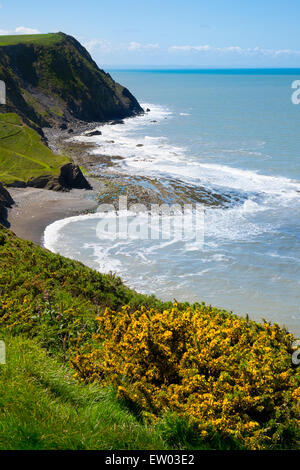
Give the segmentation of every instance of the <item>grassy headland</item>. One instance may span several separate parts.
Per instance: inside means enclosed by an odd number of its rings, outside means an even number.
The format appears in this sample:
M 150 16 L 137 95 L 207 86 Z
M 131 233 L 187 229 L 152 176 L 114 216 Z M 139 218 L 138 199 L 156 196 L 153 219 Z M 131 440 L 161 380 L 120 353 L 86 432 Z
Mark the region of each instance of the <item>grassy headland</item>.
M 8 36 L 2 35 L 0 37 L 0 46 L 8 46 L 22 44 L 34 44 L 43 46 L 47 46 L 55 44 L 59 42 L 63 39 L 63 35 L 60 33 L 51 33 L 47 34 L 43 34 L 23 35 L 6 35 Z
M 27 124 L 37 129 L 48 126 L 71 125 L 78 120 L 87 122 L 100 121 L 106 121 L 110 119 L 119 119 L 137 114 L 143 111 L 138 102 L 128 90 L 113 80 L 110 75 L 101 70 L 93 60 L 87 50 L 74 38 L 63 33 L 25 36 L 0 36 L 0 79 L 6 83 L 7 93 L 7 106 L 0 106 L 0 112 L 17 112 Z

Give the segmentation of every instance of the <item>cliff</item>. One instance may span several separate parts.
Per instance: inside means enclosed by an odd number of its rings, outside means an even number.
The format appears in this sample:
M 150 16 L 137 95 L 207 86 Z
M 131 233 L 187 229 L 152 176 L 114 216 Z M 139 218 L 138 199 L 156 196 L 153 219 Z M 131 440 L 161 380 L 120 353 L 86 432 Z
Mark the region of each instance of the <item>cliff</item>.
M 122 119 L 144 112 L 138 102 L 128 90 L 113 80 L 110 75 L 99 69 L 85 48 L 74 38 L 63 33 L 26 36 L 0 36 L 0 79 L 6 83 L 6 105 L 0 105 L 0 181 L 7 185 L 32 185 L 58 190 L 76 187 L 88 188 L 89 186 L 78 167 L 69 165 L 70 159 L 53 153 L 48 147 L 42 128 L 47 127 L 59 127 L 64 129 L 78 121 L 95 122 Z
M 74 38 L 63 33 L 42 35 L 24 36 L 0 36 L 0 80 L 5 81 L 7 89 L 7 106 L 0 106 L 0 112 L 16 112 L 29 125 L 40 131 L 41 127 L 61 125 L 78 120 L 90 122 L 97 121 L 104 121 L 129 117 L 143 112 L 138 102 L 128 90 L 113 80 L 110 75 L 99 68 L 85 48 Z

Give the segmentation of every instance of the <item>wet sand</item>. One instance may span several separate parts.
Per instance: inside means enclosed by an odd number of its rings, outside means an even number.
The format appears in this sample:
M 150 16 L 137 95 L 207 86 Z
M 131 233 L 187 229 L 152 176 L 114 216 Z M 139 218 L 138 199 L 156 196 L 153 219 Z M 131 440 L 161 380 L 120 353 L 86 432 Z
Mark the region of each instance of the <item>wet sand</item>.
M 15 202 L 14 206 L 8 210 L 7 221 L 6 226 L 22 239 L 29 240 L 39 245 L 43 245 L 43 235 L 46 227 L 57 220 L 81 214 L 87 211 L 95 210 L 98 206 L 96 198 L 100 183 L 92 181 L 94 190 L 82 190 L 74 189 L 69 192 L 57 192 L 41 189 L 32 188 L 18 189 L 9 188 L 9 191 Z

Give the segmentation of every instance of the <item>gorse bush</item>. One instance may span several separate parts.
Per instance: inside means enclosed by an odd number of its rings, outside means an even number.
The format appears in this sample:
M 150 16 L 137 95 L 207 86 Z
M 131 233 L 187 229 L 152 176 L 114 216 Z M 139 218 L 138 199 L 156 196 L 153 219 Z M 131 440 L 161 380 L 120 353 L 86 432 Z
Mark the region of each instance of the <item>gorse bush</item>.
M 300 373 L 291 367 L 291 345 L 293 336 L 278 326 L 266 323 L 261 325 L 203 305 L 192 308 L 181 308 L 175 303 L 173 308 L 161 312 L 155 309 L 142 308 L 132 313 L 129 307 L 124 307 L 118 312 L 107 309 L 104 315 L 98 318 L 99 332 L 93 339 L 99 343 L 98 349 L 93 346 L 90 351 L 83 345 L 72 359 L 78 377 L 85 382 L 100 381 L 103 385 L 113 383 L 118 389 L 119 396 L 131 402 L 140 408 L 144 418 L 156 421 L 168 410 L 172 410 L 180 415 L 188 417 L 192 426 L 196 427 L 203 439 L 210 439 L 216 432 L 228 439 L 239 441 L 247 448 L 253 449 L 291 447 L 297 438 L 299 427 Z

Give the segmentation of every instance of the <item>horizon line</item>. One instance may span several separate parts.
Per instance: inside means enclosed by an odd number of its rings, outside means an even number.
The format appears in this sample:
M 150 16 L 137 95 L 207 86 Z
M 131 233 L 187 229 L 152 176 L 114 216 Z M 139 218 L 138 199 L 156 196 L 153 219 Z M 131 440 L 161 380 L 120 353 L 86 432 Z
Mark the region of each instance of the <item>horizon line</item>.
M 172 65 L 168 66 L 160 65 L 153 65 L 145 66 L 147 65 L 142 66 L 138 65 L 121 65 L 101 64 L 101 66 L 106 68 L 113 69 L 157 69 L 178 70 L 182 69 L 187 70 L 185 69 L 198 70 L 300 70 L 300 66 L 284 66 L 280 67 L 268 66 L 229 66 L 225 67 L 213 66 L 194 66 Z

